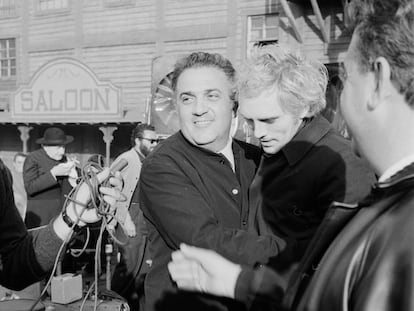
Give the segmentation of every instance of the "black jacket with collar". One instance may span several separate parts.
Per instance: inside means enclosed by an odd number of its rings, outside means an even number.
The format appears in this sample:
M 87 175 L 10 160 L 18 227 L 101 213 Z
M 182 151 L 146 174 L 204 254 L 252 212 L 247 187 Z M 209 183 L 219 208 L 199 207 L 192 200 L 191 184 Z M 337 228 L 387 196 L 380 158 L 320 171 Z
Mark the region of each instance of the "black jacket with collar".
M 26 192 L 28 197 L 27 210 L 25 222 L 28 228 L 32 228 L 40 226 L 46 225 L 55 217 L 59 214 L 65 201 L 65 195 L 69 193 L 72 189 L 67 176 L 59 176 L 55 177 L 51 174 L 51 170 L 54 166 L 67 161 L 66 155 L 59 161 L 53 159 L 49 157 L 43 148 L 29 153 L 24 163 L 23 174 L 23 178 Z
M 178 307 L 165 294 L 175 292 L 176 288 L 168 273 L 167 265 L 171 258 L 171 253 L 178 248 L 181 243 L 212 249 L 224 256 L 236 262 L 253 266 L 257 262 L 264 263 L 271 257 L 277 254 L 280 249 L 279 240 L 270 236 L 260 236 L 254 233 L 248 232 L 248 188 L 254 176 L 260 157 L 260 150 L 256 147 L 233 139 L 232 147 L 235 164 L 235 172 L 229 162 L 224 156 L 193 145 L 179 132 L 161 143 L 144 161 L 139 182 L 140 192 L 140 205 L 147 221 L 150 241 L 149 249 L 152 257 L 152 266 L 145 280 L 145 302 L 147 311 L 157 309 L 178 310 L 201 310 L 205 305 L 198 305 L 194 295 L 188 295 Z M 215 304 L 215 298 L 208 301 L 209 306 L 222 307 L 220 303 Z M 177 300 L 177 294 L 172 299 Z
M 297 310 L 318 311 L 331 310 L 368 311 L 372 310 L 391 311 L 397 310 L 402 311 L 414 310 L 414 246 L 413 242 L 414 230 L 414 163 L 387 180 L 377 184 L 368 198 L 359 204 L 358 212 L 335 240 L 323 257 L 305 293 L 299 300 Z
M 412 290 L 414 283 L 414 245 L 411 240 L 414 235 L 414 163 L 385 182 L 379 183 L 374 187 L 370 195 L 356 207 L 339 203 L 332 206 L 299 267 L 294 273 L 288 276 L 265 267 L 254 270 L 247 268 L 243 270 L 237 282 L 236 297 L 252 306 L 258 303 L 265 304 L 269 309 L 307 311 L 343 310 L 362 311 L 380 310 L 385 311 L 398 311 L 412 310 L 414 305 Z M 330 244 L 325 254 L 324 249 Z M 322 260 L 318 260 L 324 252 Z
M 260 235 L 269 234 L 285 239 L 288 247 L 284 251 L 282 259 L 279 255 L 275 263 L 279 268 L 282 260 L 289 264 L 302 258 L 311 240 L 332 202 L 356 203 L 368 195 L 372 186 L 375 182 L 375 176 L 367 162 L 355 155 L 349 141 L 338 134 L 323 116 L 316 116 L 308 121 L 302 129 L 276 154 L 268 156 L 263 156 L 257 173 L 251 187 L 250 198 L 258 200 L 251 205 L 258 211 L 248 215 L 255 217 L 250 221 L 256 223 L 249 227 L 257 227 Z
M 14 204 L 11 175 L 9 171 L 0 158 L 0 284 L 10 289 L 16 290 L 20 290 L 35 282 L 40 280 L 47 276 L 47 273 L 52 267 L 59 249 L 63 241 L 58 237 L 53 229 L 53 222 L 43 228 L 28 233 L 23 221 Z

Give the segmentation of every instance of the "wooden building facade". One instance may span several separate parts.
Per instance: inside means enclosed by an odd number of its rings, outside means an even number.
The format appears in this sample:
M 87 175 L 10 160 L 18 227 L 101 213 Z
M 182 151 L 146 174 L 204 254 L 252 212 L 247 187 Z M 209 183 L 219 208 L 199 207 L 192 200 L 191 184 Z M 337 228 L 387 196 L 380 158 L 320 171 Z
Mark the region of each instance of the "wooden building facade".
M 0 156 L 9 158 L 17 151 L 31 151 L 38 148 L 34 141 L 43 134 L 44 129 L 52 125 L 61 127 L 69 134 L 75 136 L 75 142 L 68 146 L 68 152 L 79 155 L 82 161 L 92 153 L 106 154 L 108 159 L 129 148 L 129 133 L 136 122 L 152 120 L 159 125 L 161 134 L 168 128 L 168 117 L 155 118 L 158 110 L 149 108 L 171 69 L 172 64 L 178 55 L 199 50 L 220 53 L 232 60 L 236 67 L 245 59 L 251 45 L 278 42 L 298 49 L 304 54 L 317 59 L 328 65 L 334 77 L 337 66 L 342 60 L 350 38 L 345 29 L 344 9 L 348 5 L 346 0 L 327 1 L 302 0 L 88 0 L 0 0 Z M 97 115 L 92 111 L 80 111 L 72 115 L 57 107 L 53 113 L 43 114 L 32 113 L 18 114 L 16 96 L 24 88 L 34 87 L 34 79 L 46 65 L 59 59 L 79 62 L 98 81 L 106 81 L 119 89 L 119 115 L 102 113 Z M 81 97 L 91 95 L 68 79 L 65 94 L 76 87 Z

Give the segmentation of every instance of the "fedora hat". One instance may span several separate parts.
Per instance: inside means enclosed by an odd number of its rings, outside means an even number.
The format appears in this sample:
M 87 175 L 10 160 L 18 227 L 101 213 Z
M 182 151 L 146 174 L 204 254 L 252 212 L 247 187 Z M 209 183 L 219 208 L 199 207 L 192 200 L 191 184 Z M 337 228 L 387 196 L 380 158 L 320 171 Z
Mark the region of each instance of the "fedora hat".
M 59 128 L 55 127 L 51 127 L 46 129 L 42 137 L 36 140 L 36 143 L 40 144 L 49 145 L 65 145 L 73 141 L 73 136 L 67 135 L 65 135 L 64 131 Z

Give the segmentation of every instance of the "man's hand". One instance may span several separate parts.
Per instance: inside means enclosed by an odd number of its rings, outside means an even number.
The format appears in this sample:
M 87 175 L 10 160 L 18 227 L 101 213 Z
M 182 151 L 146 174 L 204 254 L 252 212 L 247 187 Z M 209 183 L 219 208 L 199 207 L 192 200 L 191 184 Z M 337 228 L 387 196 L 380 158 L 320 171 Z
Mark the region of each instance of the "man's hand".
M 167 265 L 172 278 L 180 289 L 197 291 L 225 297 L 234 298 L 237 279 L 241 271 L 241 266 L 231 262 L 213 251 L 189 246 L 182 244 L 179 251 L 172 253 L 172 261 Z
M 82 204 L 77 204 L 73 202 L 70 202 L 67 207 L 66 212 L 69 218 L 75 223 L 77 222 L 78 216 L 80 216 L 82 220 L 77 223 L 81 226 L 89 223 L 97 222 L 100 218 L 97 213 L 96 209 L 86 209 L 86 206 L 91 199 L 91 194 L 87 184 L 84 183 L 80 185 L 75 198 L 73 199 Z M 111 186 L 107 187 L 102 186 L 98 189 L 103 196 L 104 201 L 110 205 L 112 209 L 111 212 L 115 209 L 115 203 L 119 200 L 125 199 L 124 198 L 121 193 L 122 185 L 122 179 L 120 173 L 116 172 L 114 177 L 110 177 L 109 182 Z M 58 236 L 64 241 L 70 232 L 70 230 L 64 222 L 61 214 L 59 216 L 55 221 L 53 226 Z M 110 172 L 109 168 L 106 168 L 96 176 L 98 184 L 101 184 L 109 176 Z
M 50 170 L 51 174 L 55 177 L 60 176 L 68 176 L 71 172 L 72 170 L 75 166 L 75 162 L 71 161 L 67 161 L 69 162 L 61 163 L 55 166 Z
M 117 172 L 114 177 L 110 177 L 109 181 L 112 187 L 106 187 L 100 186 L 99 191 L 103 194 L 103 198 L 114 210 L 116 201 L 122 198 L 121 192 L 122 184 L 122 180 L 121 176 L 119 172 Z M 96 209 L 85 209 L 85 207 L 81 205 L 71 202 L 67 208 L 67 213 L 70 218 L 75 222 L 78 214 L 82 220 L 88 223 L 92 223 L 96 222 L 100 219 L 97 213 Z M 87 205 L 91 199 L 91 196 L 89 188 L 87 184 L 84 183 L 80 185 L 75 198 L 74 199 L 78 202 Z M 109 176 L 110 172 L 109 168 L 106 168 L 98 174 L 96 175 L 98 184 L 100 184 Z M 76 212 L 75 214 L 74 207 L 76 207 Z M 81 221 L 80 225 L 84 224 Z

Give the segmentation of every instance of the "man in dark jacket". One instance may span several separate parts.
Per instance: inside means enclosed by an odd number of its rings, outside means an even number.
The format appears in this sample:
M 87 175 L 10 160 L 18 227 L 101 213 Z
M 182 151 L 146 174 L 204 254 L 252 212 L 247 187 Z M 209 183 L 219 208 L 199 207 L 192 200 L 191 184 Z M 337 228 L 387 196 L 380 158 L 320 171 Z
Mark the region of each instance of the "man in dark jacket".
M 69 135 L 65 135 L 64 131 L 55 127 L 51 127 L 45 130 L 43 137 L 36 140 L 37 144 L 41 144 L 41 148 L 33 152 L 28 155 L 24 164 L 23 175 L 24 183 L 28 198 L 25 222 L 28 228 L 32 228 L 48 224 L 52 218 L 58 215 L 65 200 L 64 195 L 69 193 L 76 182 L 77 175 L 74 161 L 68 159 L 65 154 L 65 146 L 69 143 L 73 141 L 73 137 Z
M 287 247 L 275 260 L 277 267 L 299 261 L 302 257 L 331 203 L 335 201 L 350 203 L 354 203 L 366 196 L 375 181 L 375 176 L 365 161 L 355 155 L 349 140 L 342 137 L 320 113 L 326 106 L 326 87 L 328 80 L 328 74 L 324 64 L 305 58 L 274 45 L 268 45 L 252 51 L 245 67 L 239 74 L 238 84 L 240 112 L 252 129 L 254 135 L 259 141 L 263 150 L 260 166 L 250 189 L 251 207 L 251 221 L 256 223 L 251 228 L 258 228 L 259 235 L 268 234 L 274 235 L 286 241 Z
M 258 148 L 231 138 L 231 130 L 237 107 L 234 101 L 234 88 L 235 72 L 231 63 L 220 55 L 198 52 L 185 57 L 177 63 L 173 75 L 173 81 L 181 130 L 157 146 L 152 153 L 144 160 L 140 178 L 140 192 L 141 207 L 148 223 L 149 236 L 152 265 L 145 281 L 145 302 L 147 311 L 160 309 L 175 310 L 201 310 L 205 307 L 230 308 L 239 307 L 228 302 L 201 295 L 176 295 L 176 289 L 168 274 L 167 266 L 172 252 L 183 242 L 210 248 L 238 262 L 252 266 L 257 263 L 266 263 L 270 257 L 278 253 L 284 244 L 271 236 L 261 237 L 257 234 L 248 232 L 248 188 L 255 174 L 260 154 Z
M 361 153 L 366 157 L 380 178 L 370 195 L 359 204 L 355 214 L 333 241 L 320 261 L 313 262 L 314 275 L 309 279 L 308 270 L 298 270 L 305 273 L 295 274 L 300 284 L 293 298 L 289 295 L 291 285 L 298 283 L 292 278 L 287 286 L 284 276 L 264 267 L 258 269 L 242 268 L 209 251 L 183 246 L 182 251 L 173 255 L 174 263 L 170 266 L 173 277 L 185 288 L 236 298 L 248 304 L 259 300 L 271 302 L 279 311 L 282 300 L 287 309 L 312 311 L 337 310 L 388 310 L 413 310 L 414 300 L 412 290 L 414 282 L 414 247 L 412 241 L 414 230 L 414 95 L 413 75 L 414 69 L 414 3 L 410 0 L 352 0 L 351 11 L 356 27 L 346 56 L 343 77 L 344 88 L 341 97 L 341 110 Z M 339 204 L 332 207 L 333 211 L 329 216 L 335 216 L 338 210 L 346 210 L 350 206 Z M 317 234 L 322 232 L 338 219 L 328 218 Z M 184 273 L 183 268 L 190 266 L 199 273 Z M 318 248 L 319 243 L 316 239 L 312 245 Z M 305 255 L 302 266 L 309 262 Z
M 0 257 L 1 261 L 0 272 L 0 284 L 14 290 L 19 290 L 24 288 L 31 284 L 44 278 L 46 274 L 52 267 L 58 253 L 58 251 L 64 241 L 69 239 L 72 233 L 71 226 L 77 222 L 78 217 L 83 209 L 80 205 L 71 203 L 67 207 L 64 214 L 60 213 L 56 216 L 55 220 L 43 228 L 28 233 L 28 232 L 18 211 L 14 204 L 11 173 L 0 159 Z M 104 200 L 108 203 L 114 206 L 117 199 L 121 197 L 119 189 L 121 184 L 119 175 L 117 180 L 116 178 L 110 178 L 111 186 L 101 187 L 100 192 L 104 195 Z M 91 222 L 95 222 L 99 220 L 95 209 L 89 209 L 82 213 L 82 221 L 78 222 L 78 226 L 83 226 L 87 225 L 83 221 Z M 80 203 L 87 203 L 90 197 L 90 193 L 86 184 L 81 184 L 75 200 Z M 107 178 L 109 174 L 109 168 L 97 175 L 100 183 Z

